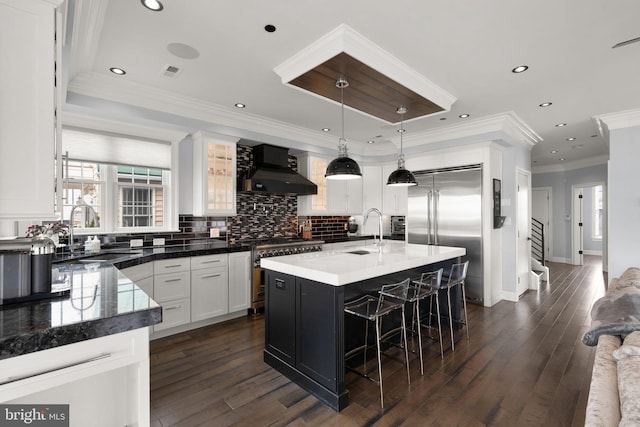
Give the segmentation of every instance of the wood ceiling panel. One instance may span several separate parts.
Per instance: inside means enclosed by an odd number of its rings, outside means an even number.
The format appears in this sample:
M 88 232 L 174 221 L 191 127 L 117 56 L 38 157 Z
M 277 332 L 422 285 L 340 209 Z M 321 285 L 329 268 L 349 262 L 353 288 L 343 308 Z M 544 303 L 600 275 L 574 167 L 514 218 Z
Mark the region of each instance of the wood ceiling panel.
M 343 52 L 292 80 L 288 83 L 340 103 L 340 89 L 336 87 L 336 81 L 342 76 L 349 82 L 349 86 L 344 90 L 344 99 L 345 105 L 391 123 L 399 123 L 399 117 L 395 110 L 401 105 L 406 106 L 408 110 L 405 116 L 406 120 L 439 112 L 445 110 L 428 99 L 407 88 L 347 54 Z

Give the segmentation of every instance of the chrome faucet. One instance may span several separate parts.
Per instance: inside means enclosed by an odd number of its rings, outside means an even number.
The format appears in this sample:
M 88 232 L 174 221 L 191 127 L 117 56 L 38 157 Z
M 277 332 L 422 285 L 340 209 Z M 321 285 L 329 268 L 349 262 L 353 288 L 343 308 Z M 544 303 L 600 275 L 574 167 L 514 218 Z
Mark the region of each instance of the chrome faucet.
M 371 212 L 375 212 L 378 214 L 379 218 L 379 239 L 378 243 L 375 244 L 379 246 L 384 246 L 383 237 L 383 218 L 382 220 L 383 215 L 381 211 L 379 209 L 375 208 L 369 208 L 364 215 L 363 226 L 363 230 L 366 226 L 367 220 L 369 215 Z M 375 233 L 374 235 L 374 243 L 375 241 Z
M 84 208 L 82 207 L 89 208 L 97 219 L 97 214 L 93 208 L 89 205 L 82 203 L 81 204 L 77 204 L 72 207 L 69 218 L 69 249 L 72 254 L 74 251 L 74 232 L 73 217 L 74 211 L 78 208 Z M 86 224 L 86 217 L 85 222 Z

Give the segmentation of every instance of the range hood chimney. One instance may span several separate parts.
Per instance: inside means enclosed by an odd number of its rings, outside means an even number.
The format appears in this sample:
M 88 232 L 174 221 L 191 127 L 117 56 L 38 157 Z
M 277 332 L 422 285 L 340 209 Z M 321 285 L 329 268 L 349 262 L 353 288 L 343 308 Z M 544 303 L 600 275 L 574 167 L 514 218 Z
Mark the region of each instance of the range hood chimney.
M 307 195 L 317 194 L 317 186 L 312 182 L 288 167 L 288 149 L 266 144 L 261 144 L 253 147 L 253 157 L 254 167 L 249 173 L 248 177 L 242 180 L 240 187 L 242 191 L 270 194 Z

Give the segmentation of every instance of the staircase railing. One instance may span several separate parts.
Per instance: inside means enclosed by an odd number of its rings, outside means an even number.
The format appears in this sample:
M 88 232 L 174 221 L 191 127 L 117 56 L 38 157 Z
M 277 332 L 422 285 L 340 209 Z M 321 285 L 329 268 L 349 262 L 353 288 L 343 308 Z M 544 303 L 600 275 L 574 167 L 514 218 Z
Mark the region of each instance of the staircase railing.
M 532 217 L 532 230 L 531 247 L 532 257 L 538 261 L 543 265 L 545 265 L 545 251 L 544 224 Z

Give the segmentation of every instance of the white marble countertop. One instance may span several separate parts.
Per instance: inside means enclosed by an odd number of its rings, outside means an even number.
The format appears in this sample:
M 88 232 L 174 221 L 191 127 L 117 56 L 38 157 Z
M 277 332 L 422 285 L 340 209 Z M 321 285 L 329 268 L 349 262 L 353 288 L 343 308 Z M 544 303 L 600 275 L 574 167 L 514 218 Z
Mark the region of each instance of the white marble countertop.
M 262 258 L 260 262 L 263 268 L 335 286 L 339 286 L 388 274 L 438 262 L 466 255 L 466 248 L 429 245 L 410 244 L 400 241 L 386 241 L 382 249 L 374 245 L 363 246 L 355 249 L 333 250 L 274 257 Z M 354 250 L 366 251 L 366 254 L 352 254 Z

